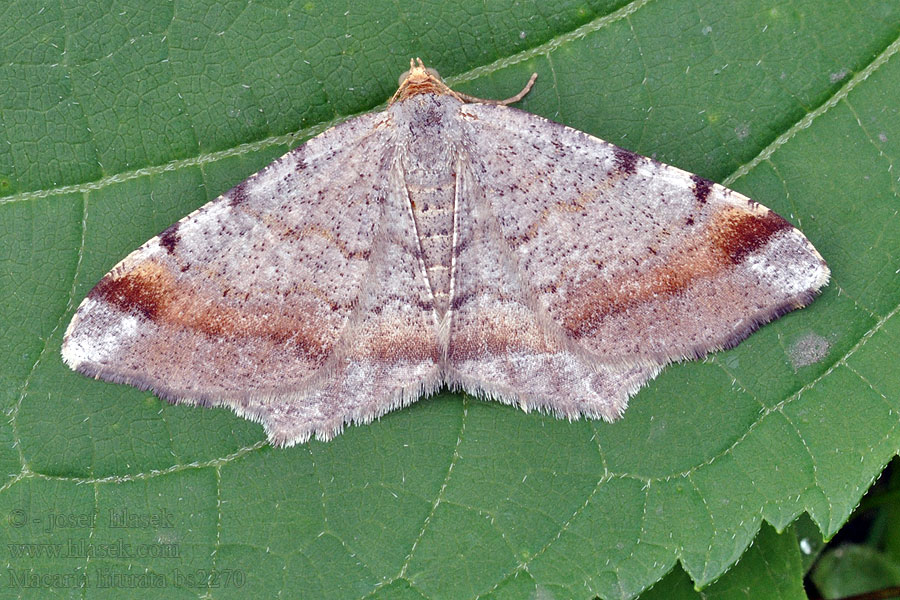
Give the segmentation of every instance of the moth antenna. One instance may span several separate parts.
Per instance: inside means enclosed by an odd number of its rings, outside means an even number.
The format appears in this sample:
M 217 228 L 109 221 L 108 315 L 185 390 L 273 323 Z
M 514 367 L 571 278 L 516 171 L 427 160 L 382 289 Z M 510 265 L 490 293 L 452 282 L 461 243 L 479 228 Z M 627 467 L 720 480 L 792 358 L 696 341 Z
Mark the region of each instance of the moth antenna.
M 529 80 L 519 93 L 513 96 L 503 100 L 497 100 L 485 99 L 454 91 L 456 94 L 466 102 L 473 103 L 480 103 L 494 105 L 507 105 L 515 103 L 519 101 L 527 95 L 532 88 L 538 76 L 537 72 L 531 74 L 531 76 Z

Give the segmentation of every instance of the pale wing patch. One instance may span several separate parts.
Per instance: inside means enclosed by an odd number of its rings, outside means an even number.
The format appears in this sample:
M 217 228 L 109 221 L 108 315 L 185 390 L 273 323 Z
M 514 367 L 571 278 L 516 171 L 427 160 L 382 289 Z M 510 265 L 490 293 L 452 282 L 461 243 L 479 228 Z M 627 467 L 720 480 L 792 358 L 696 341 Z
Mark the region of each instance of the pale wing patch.
M 87 336 L 71 336 L 70 333 L 74 328 L 76 321 L 72 321 L 66 334 L 70 342 L 64 345 L 62 352 L 64 362 L 76 371 L 84 361 L 108 362 L 116 356 L 121 346 L 129 343 L 137 334 L 139 322 L 136 316 L 124 315 L 115 322 L 114 326 L 104 327 L 97 335 Z M 82 312 L 87 313 L 97 310 L 102 310 L 93 299 L 87 298 L 82 304 Z
M 818 263 L 802 259 L 802 255 L 798 260 L 791 260 L 799 251 L 805 250 L 808 242 L 801 232 L 793 228 L 783 232 L 769 241 L 767 254 L 753 254 L 747 258 L 746 265 L 749 270 L 757 274 L 760 280 L 766 282 L 775 289 L 781 289 L 787 296 L 801 297 L 810 290 L 818 290 L 828 282 L 829 272 Z M 778 261 L 772 260 L 773 256 L 784 258 Z

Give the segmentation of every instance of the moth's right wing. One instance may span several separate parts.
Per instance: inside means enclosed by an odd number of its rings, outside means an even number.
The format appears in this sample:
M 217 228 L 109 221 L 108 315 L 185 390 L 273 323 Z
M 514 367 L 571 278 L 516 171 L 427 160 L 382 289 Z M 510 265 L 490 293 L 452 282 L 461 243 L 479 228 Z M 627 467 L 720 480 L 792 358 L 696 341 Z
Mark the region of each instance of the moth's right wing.
M 519 272 L 562 334 L 600 360 L 614 363 L 661 362 L 702 356 L 711 351 L 733 346 L 762 324 L 810 302 L 830 276 L 825 262 L 805 236 L 779 215 L 736 192 L 692 174 L 636 154 L 599 139 L 532 114 L 504 106 L 470 104 L 461 110 L 469 125 L 473 151 L 485 165 L 480 181 L 498 221 L 504 243 L 516 255 Z
M 66 332 L 62 352 L 66 364 L 89 376 L 149 389 L 168 400 L 228 405 L 241 415 L 262 421 L 273 443 L 292 444 L 316 434 L 327 439 L 349 421 L 367 421 L 415 397 L 438 377 L 429 290 L 422 279 L 418 258 L 403 240 L 405 221 L 384 215 L 396 211 L 393 130 L 388 113 L 373 113 L 348 121 L 312 139 L 175 224 L 121 261 L 84 299 Z M 390 362 L 392 347 L 410 347 L 401 362 Z M 397 289 L 404 297 L 389 297 Z
M 630 396 L 670 361 L 695 357 L 736 344 L 761 324 L 809 302 L 829 277 L 825 263 L 804 235 L 773 212 L 726 188 L 529 113 L 503 106 L 474 103 L 461 106 L 460 119 L 465 125 L 463 152 L 458 168 L 459 214 L 451 311 L 448 381 L 457 386 L 527 408 L 538 408 L 568 417 L 584 415 L 614 419 L 623 411 Z

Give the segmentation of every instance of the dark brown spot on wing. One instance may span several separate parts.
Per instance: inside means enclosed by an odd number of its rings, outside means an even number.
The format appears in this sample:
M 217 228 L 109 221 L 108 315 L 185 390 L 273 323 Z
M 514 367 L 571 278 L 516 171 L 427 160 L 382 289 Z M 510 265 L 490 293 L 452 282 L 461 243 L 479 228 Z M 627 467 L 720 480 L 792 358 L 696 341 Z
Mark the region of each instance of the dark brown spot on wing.
M 694 184 L 693 191 L 695 197 L 700 204 L 706 203 L 708 197 L 713 187 L 713 182 L 695 174 L 690 176 Z
M 137 269 L 130 273 L 117 277 L 113 274 L 107 275 L 91 290 L 88 297 L 96 301 L 104 301 L 126 313 L 136 313 L 152 321 L 158 320 L 170 301 L 166 293 L 170 283 L 167 279 L 165 269 Z
M 639 155 L 626 149 L 614 146 L 614 156 L 618 170 L 626 175 L 632 175 L 636 170 L 636 165 L 642 157 Z
M 226 195 L 230 200 L 231 206 L 238 206 L 245 203 L 249 198 L 246 191 L 247 181 L 245 180 L 232 188 Z
M 295 171 L 298 172 L 305 170 L 307 166 L 305 159 L 305 146 L 300 146 L 293 151 L 293 155 L 295 159 Z
M 173 254 L 176 246 L 179 244 L 180 238 L 178 231 L 180 223 L 176 222 L 159 235 L 159 243 L 161 247 L 165 248 L 169 255 Z

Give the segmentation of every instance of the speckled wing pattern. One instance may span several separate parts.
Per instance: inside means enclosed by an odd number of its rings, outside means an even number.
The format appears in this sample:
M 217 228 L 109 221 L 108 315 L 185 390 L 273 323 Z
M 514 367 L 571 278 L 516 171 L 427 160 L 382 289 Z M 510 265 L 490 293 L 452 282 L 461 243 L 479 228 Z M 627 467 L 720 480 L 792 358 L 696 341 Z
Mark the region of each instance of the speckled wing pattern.
M 565 417 L 619 418 L 630 396 L 668 363 L 734 345 L 760 325 L 810 301 L 829 278 L 827 266 L 807 239 L 780 216 L 733 191 L 529 113 L 460 96 L 420 63 L 413 65 L 387 110 L 356 118 L 317 136 L 167 229 L 120 262 L 83 300 L 66 332 L 62 352 L 66 364 L 89 376 L 149 389 L 171 401 L 229 406 L 241 415 L 263 423 L 271 443 L 288 446 L 316 436 L 328 440 L 348 423 L 368 421 L 444 386 Z
M 465 226 L 459 231 L 463 242 L 456 271 L 458 284 L 450 343 L 451 379 L 469 391 L 482 390 L 501 401 L 548 410 L 569 418 L 584 415 L 615 419 L 623 412 L 629 397 L 669 361 L 696 358 L 713 351 L 734 346 L 762 324 L 809 303 L 830 277 L 826 264 L 803 234 L 774 212 L 725 187 L 529 113 L 505 106 L 470 104 L 460 109 L 471 145 L 460 185 L 474 219 L 460 219 L 478 229 L 469 245 Z
M 272 443 L 287 444 L 306 439 L 314 432 L 328 438 L 348 421 L 366 421 L 428 393 L 439 384 L 438 356 L 429 291 L 423 284 L 409 213 L 396 191 L 402 183 L 393 161 L 392 129 L 386 126 L 384 115 L 372 114 L 344 123 L 301 146 L 153 238 L 118 264 L 89 294 L 78 309 L 65 336 L 63 356 L 68 365 L 87 375 L 148 389 L 171 401 L 231 406 L 238 414 L 263 422 Z

